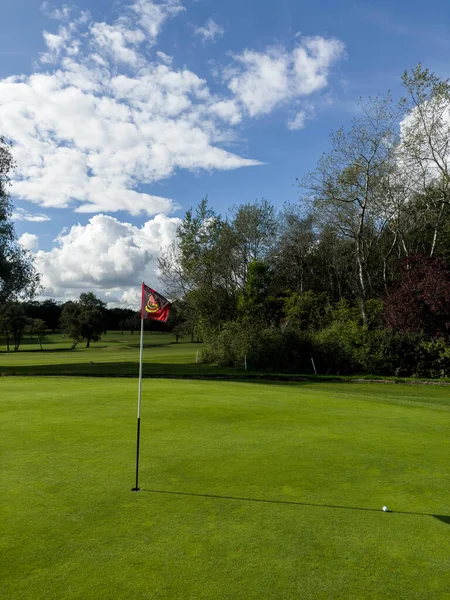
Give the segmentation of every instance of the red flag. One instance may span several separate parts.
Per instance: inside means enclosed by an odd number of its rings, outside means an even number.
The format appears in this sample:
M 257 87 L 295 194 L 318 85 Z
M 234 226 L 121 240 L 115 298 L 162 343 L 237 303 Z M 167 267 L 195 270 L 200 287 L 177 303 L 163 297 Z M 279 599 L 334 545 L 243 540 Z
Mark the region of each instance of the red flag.
M 157 292 L 143 283 L 142 288 L 141 315 L 141 319 L 149 319 L 166 322 L 168 318 L 171 306 L 170 302 L 167 299 Z

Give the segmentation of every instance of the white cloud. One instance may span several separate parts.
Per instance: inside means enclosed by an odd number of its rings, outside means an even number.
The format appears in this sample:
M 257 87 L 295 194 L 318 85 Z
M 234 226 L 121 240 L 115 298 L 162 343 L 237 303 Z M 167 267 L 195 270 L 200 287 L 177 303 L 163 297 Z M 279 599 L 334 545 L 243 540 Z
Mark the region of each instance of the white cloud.
M 60 8 L 57 8 L 51 5 L 51 3 L 47 1 L 43 1 L 41 5 L 41 9 L 47 17 L 55 20 L 64 21 L 69 19 L 72 11 L 73 11 L 73 7 L 65 4 Z
M 26 249 L 31 251 L 37 249 L 38 245 L 38 236 L 33 234 L 27 233 L 23 233 L 21 237 L 20 237 L 18 241 L 20 245 L 21 245 Z
M 242 118 L 241 112 L 236 102 L 232 100 L 228 100 L 226 101 L 219 101 L 211 105 L 211 111 L 225 121 L 229 122 L 232 126 L 240 122 Z
M 227 137 L 224 125 L 238 122 L 239 117 L 224 106 L 211 94 L 205 81 L 187 69 L 176 70 L 171 67 L 167 55 L 160 53 L 157 62 L 149 61 L 140 46 L 154 42 L 164 21 L 182 10 L 181 4 L 172 0 L 160 3 L 137 1 L 114 24 L 92 23 L 83 15 L 58 29 L 58 34 L 44 33 L 48 51 L 42 58 L 46 64 L 56 60 L 59 66 L 53 71 L 0 80 L 0 131 L 14 142 L 14 153 L 19 168 L 12 192 L 17 196 L 45 207 L 65 208 L 72 207 L 81 212 L 109 212 L 125 210 L 133 214 L 168 212 L 174 209 L 173 201 L 138 188 L 144 184 L 150 185 L 172 176 L 179 169 L 231 169 L 259 164 L 257 161 L 240 157 L 216 146 Z
M 105 23 L 94 23 L 90 29 L 90 33 L 92 37 L 92 43 L 96 45 L 99 52 L 109 56 L 115 61 L 123 63 L 127 63 L 134 66 L 138 64 L 139 60 L 139 54 L 133 49 L 145 40 L 145 35 L 143 31 L 139 29 L 130 29 L 124 24 L 119 22 L 113 25 L 109 25 Z
M 115 217 L 100 214 L 91 217 L 87 225 L 75 225 L 68 230 L 64 230 L 55 241 L 57 245 L 48 252 L 40 251 L 36 252 L 36 266 L 42 275 L 43 295 L 59 298 L 73 298 L 88 290 L 101 294 L 119 297 L 125 294 L 123 301 L 137 290 L 143 280 L 157 287 L 157 272 L 156 261 L 162 247 L 171 243 L 175 237 L 176 229 L 180 223 L 180 219 L 159 214 L 140 227 L 118 221 Z
M 22 208 L 15 208 L 15 209 L 12 215 L 12 219 L 16 221 L 42 222 L 50 221 L 50 217 L 42 213 L 38 214 L 34 214 L 29 212 Z
M 288 123 L 288 128 L 293 131 L 302 129 L 305 127 L 305 123 L 307 118 L 306 112 L 302 110 L 297 113 L 297 114 L 294 119 L 291 119 Z
M 312 104 L 307 102 L 303 102 L 302 107 L 293 118 L 288 121 L 288 129 L 292 131 L 303 129 L 306 125 L 307 120 L 314 118 L 315 114 L 315 110 Z
M 76 16 L 63 7 L 56 17 L 63 22 L 55 33 L 43 32 L 47 50 L 40 58 L 46 67 L 28 76 L 16 76 L 0 79 L 0 132 L 14 142 L 14 153 L 18 166 L 13 188 L 14 195 L 44 207 L 71 208 L 80 212 L 112 212 L 122 210 L 135 214 L 170 213 L 175 207 L 173 200 L 153 193 L 155 188 L 146 188 L 173 176 L 179 170 L 224 170 L 256 165 L 261 163 L 225 150 L 221 145 L 237 138 L 233 128 L 245 117 L 257 117 L 281 105 L 320 90 L 326 86 L 330 67 L 344 52 L 340 41 L 305 37 L 291 54 L 282 48 L 258 52 L 247 50 L 236 57 L 232 71 L 223 70 L 226 86 L 222 93 L 211 91 L 207 81 L 187 68 L 177 69 L 172 66 L 170 57 L 161 51 L 150 54 L 164 23 L 184 10 L 179 0 L 133 0 L 114 23 L 94 22 L 87 11 Z M 54 10 L 45 3 L 45 10 Z
M 132 9 L 138 17 L 139 23 L 147 34 L 149 41 L 155 42 L 161 30 L 164 23 L 167 19 L 175 16 L 179 13 L 185 10 L 178 0 L 164 0 L 160 3 L 156 3 L 152 0 L 138 0 L 132 5 Z
M 209 18 L 203 26 L 196 27 L 194 30 L 194 34 L 200 36 L 203 40 L 205 42 L 209 41 L 214 42 L 218 37 L 222 37 L 225 33 L 225 29 L 214 21 L 213 19 Z
M 157 51 L 156 54 L 160 60 L 164 63 L 168 65 L 171 65 L 173 61 L 173 57 L 172 57 L 161 51 Z
M 328 85 L 329 72 L 332 65 L 344 55 L 344 44 L 338 40 L 315 37 L 300 38 L 300 44 L 291 53 L 280 47 L 270 48 L 263 53 L 245 49 L 244 53 L 233 56 L 237 64 L 223 70 L 223 76 L 233 94 L 248 112 L 251 117 L 258 116 L 269 113 L 278 106 L 294 99 L 310 95 L 323 89 Z

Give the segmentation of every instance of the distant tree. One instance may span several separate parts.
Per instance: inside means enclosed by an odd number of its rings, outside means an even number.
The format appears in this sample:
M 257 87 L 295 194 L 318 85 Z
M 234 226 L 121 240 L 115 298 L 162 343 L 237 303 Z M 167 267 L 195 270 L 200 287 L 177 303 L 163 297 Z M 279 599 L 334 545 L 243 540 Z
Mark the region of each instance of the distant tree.
M 404 260 L 403 270 L 398 280 L 385 301 L 385 314 L 387 325 L 392 328 L 397 330 L 423 333 L 431 337 L 444 337 L 450 340 L 450 272 L 442 259 L 415 256 Z
M 46 299 L 40 303 L 41 305 L 41 314 L 38 318 L 42 320 L 46 323 L 48 329 L 54 332 L 58 329 L 62 310 L 61 308 L 61 304 L 52 299 Z
M 35 269 L 31 255 L 17 242 L 13 224 L 11 220 L 12 208 L 7 188 L 10 184 L 10 174 L 14 167 L 14 163 L 9 146 L 0 135 L 0 304 L 10 301 L 14 301 L 21 297 L 31 296 L 35 293 L 39 283 L 39 277 Z
M 129 330 L 130 334 L 134 334 L 135 331 L 139 329 L 140 323 L 140 315 L 139 311 L 133 311 L 131 315 L 124 321 L 125 329 Z
M 61 305 L 51 298 L 43 301 L 31 301 L 24 303 L 24 306 L 27 317 L 31 319 L 42 319 L 46 324 L 46 328 L 52 331 L 56 331 L 58 328 L 62 310 Z
M 106 309 L 105 314 L 105 326 L 106 330 L 111 331 L 115 331 L 119 330 L 123 333 L 124 329 L 126 329 L 126 322 L 134 313 L 133 309 L 129 309 L 117 307 L 116 308 Z
M 105 316 L 106 304 L 95 296 L 92 292 L 81 294 L 78 302 L 69 301 L 63 307 L 61 318 L 61 325 L 68 336 L 72 338 L 73 342 L 73 349 L 75 349 L 78 343 L 85 341 L 88 349 L 92 341 L 97 341 L 101 339 L 101 335 L 105 329 Z
M 18 351 L 21 343 L 22 337 L 26 327 L 27 319 L 23 305 L 18 302 L 10 302 L 2 306 L 0 313 L 0 325 L 3 330 L 5 336 L 7 349 L 9 352 L 11 343 L 14 347 L 14 351 Z
M 30 334 L 36 336 L 40 345 L 40 349 L 43 350 L 42 344 L 45 339 L 47 328 L 46 322 L 41 319 L 28 319 L 26 325 L 25 332 Z

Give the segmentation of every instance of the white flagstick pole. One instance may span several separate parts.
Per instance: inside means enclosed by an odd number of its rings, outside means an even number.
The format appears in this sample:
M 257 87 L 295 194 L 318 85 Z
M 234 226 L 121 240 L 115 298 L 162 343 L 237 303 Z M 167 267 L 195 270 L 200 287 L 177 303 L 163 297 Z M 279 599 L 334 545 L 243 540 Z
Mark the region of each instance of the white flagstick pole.
M 136 482 L 135 487 L 131 490 L 136 492 L 140 491 L 138 484 L 139 457 L 140 435 L 140 409 L 141 405 L 142 383 L 143 357 L 143 340 L 144 324 L 144 320 L 141 314 L 141 322 L 140 345 L 139 375 L 138 394 L 137 421 L 137 439 L 136 462 Z

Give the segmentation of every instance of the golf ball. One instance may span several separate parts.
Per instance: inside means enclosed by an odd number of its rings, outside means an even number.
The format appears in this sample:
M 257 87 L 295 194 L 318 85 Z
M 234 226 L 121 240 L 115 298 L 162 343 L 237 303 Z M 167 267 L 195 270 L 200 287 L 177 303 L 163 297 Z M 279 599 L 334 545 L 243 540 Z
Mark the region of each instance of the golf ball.
M 388 512 L 388 507 L 387 506 L 383 506 L 383 510 L 384 512 Z

